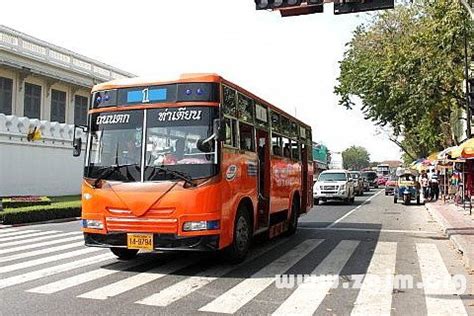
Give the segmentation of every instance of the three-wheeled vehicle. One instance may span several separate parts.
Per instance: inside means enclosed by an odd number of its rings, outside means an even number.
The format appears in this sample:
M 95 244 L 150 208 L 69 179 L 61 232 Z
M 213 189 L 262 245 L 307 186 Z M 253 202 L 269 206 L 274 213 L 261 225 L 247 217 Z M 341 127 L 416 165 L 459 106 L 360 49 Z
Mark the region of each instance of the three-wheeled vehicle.
M 402 200 L 405 205 L 410 205 L 411 201 L 415 201 L 419 205 L 421 202 L 420 191 L 420 187 L 419 183 L 416 178 L 416 173 L 409 171 L 405 171 L 399 176 L 397 185 L 394 192 L 394 203 L 397 203 L 398 199 Z

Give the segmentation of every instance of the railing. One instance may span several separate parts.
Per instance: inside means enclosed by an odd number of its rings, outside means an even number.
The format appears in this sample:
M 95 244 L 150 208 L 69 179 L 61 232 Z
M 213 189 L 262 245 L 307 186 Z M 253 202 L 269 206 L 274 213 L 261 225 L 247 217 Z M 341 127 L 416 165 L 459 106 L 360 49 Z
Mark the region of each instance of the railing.
M 106 81 L 136 76 L 132 74 L 102 63 L 57 46 L 35 38 L 7 27 L 0 25 L 0 49 L 5 49 L 27 57 L 35 59 L 51 64 L 59 65 L 64 68 Z

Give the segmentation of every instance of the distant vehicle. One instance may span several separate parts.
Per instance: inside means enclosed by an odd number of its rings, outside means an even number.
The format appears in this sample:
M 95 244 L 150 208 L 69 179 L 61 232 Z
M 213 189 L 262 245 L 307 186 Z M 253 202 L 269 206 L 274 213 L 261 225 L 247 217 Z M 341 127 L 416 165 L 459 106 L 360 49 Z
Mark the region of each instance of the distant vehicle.
M 327 170 L 322 172 L 314 185 L 313 195 L 314 197 L 314 204 L 319 204 L 319 201 L 337 200 L 341 200 L 348 204 L 352 204 L 354 202 L 355 198 L 354 182 L 351 176 L 349 171 L 345 170 L 340 170 L 337 169 L 333 170 Z
M 331 158 L 330 165 L 330 169 L 343 169 L 343 158 L 341 153 L 339 152 L 331 152 Z
M 382 177 L 388 177 L 390 173 L 390 166 L 387 164 L 378 164 L 376 168 L 377 176 Z
M 354 189 L 356 193 L 356 195 L 360 196 L 363 195 L 363 194 L 365 190 L 364 186 L 364 182 L 365 182 L 360 172 L 358 171 L 351 171 L 350 173 L 354 182 Z
M 374 171 L 363 171 L 362 173 L 362 177 L 364 177 L 368 181 L 370 188 L 378 188 L 377 173 Z
M 377 179 L 377 184 L 380 186 L 385 186 L 388 179 L 388 177 L 384 176 L 379 176 Z
M 396 187 L 397 185 L 397 178 L 395 175 L 391 175 L 385 184 L 385 195 L 393 195 Z
M 420 189 L 419 184 L 416 179 L 416 175 L 414 173 L 407 171 L 402 174 L 398 179 L 397 186 L 394 192 L 394 203 L 396 204 L 399 199 L 402 200 L 405 205 L 409 205 L 412 201 L 416 201 L 417 205 L 421 204 L 420 195 Z

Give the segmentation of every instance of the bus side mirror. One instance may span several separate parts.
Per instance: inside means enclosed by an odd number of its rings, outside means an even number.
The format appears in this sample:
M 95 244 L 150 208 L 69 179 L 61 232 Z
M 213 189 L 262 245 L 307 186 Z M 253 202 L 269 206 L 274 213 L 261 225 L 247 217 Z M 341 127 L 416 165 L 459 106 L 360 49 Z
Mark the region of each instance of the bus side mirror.
M 76 137 L 76 131 L 79 127 L 83 132 L 87 132 L 87 126 L 80 125 L 76 125 L 74 126 L 73 139 L 73 157 L 77 157 L 80 156 L 82 149 L 82 138 L 80 137 Z
M 73 156 L 76 157 L 80 156 L 82 148 L 82 140 L 79 136 L 79 138 L 74 138 L 73 143 Z

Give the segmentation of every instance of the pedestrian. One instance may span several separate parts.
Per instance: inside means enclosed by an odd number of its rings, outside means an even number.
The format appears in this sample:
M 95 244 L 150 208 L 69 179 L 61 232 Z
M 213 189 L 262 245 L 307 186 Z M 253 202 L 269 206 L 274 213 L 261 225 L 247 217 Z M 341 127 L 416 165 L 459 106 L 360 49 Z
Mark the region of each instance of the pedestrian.
M 429 180 L 430 192 L 430 196 L 432 201 L 437 201 L 439 197 L 439 187 L 438 176 L 437 174 L 433 174 L 430 181 Z
M 429 181 L 426 173 L 422 173 L 421 175 L 420 182 L 419 180 L 422 189 L 423 195 L 423 199 L 425 200 L 428 198 L 429 194 Z

